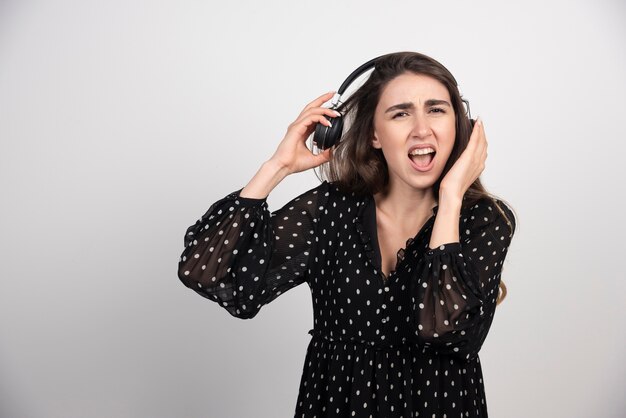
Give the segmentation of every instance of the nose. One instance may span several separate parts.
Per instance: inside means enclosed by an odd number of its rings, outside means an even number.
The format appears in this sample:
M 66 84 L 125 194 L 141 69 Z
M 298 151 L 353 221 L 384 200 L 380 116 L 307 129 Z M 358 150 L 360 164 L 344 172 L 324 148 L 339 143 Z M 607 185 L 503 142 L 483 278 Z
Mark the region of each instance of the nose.
M 414 121 L 412 130 L 411 134 L 416 137 L 423 138 L 428 137 L 432 133 L 429 121 L 425 115 L 416 112 L 414 117 Z

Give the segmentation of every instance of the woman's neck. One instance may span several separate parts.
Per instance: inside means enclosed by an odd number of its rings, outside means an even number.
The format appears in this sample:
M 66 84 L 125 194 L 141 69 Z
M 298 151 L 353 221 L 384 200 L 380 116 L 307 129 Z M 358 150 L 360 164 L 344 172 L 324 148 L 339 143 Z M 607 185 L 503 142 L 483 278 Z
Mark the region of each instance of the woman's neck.
M 424 220 L 431 217 L 433 207 L 438 204 L 434 196 L 432 187 L 424 190 L 409 189 L 390 188 L 384 193 L 378 193 L 374 195 L 377 211 L 389 220 L 397 222 L 404 227 L 411 228 L 417 227 L 423 224 Z

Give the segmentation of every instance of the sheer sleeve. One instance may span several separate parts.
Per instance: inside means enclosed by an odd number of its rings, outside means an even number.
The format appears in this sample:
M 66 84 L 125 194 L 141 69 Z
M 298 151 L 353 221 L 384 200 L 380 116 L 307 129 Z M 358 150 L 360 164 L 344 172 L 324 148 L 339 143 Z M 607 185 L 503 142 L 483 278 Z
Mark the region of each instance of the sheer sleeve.
M 465 359 L 470 359 L 477 355 L 486 337 L 494 315 L 503 265 L 515 228 L 515 220 L 512 211 L 502 201 L 497 201 L 511 222 L 511 227 L 490 199 L 482 199 L 469 210 L 469 214 L 460 222 L 461 242 L 451 242 L 432 249 L 428 247 L 423 261 L 418 268 L 418 280 L 413 282 L 412 301 L 418 343 L 436 349 L 439 353 L 448 354 Z
M 288 290 L 304 282 L 311 253 L 316 240 L 316 227 L 328 195 L 328 181 L 301 194 L 270 215 L 266 198 L 259 199 L 240 197 L 241 188 L 211 205 L 207 212 L 193 225 L 188 228 L 184 240 L 185 248 L 179 260 L 178 275 L 183 284 L 203 296 L 218 303 L 232 315 L 242 319 L 253 318 L 263 306 Z

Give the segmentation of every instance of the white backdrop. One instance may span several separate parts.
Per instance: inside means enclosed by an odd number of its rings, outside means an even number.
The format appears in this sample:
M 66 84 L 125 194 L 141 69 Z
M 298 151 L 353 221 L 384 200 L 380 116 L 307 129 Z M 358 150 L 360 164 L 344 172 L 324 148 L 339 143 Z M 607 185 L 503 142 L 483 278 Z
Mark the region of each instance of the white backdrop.
M 256 1 L 222 2 L 183 0 L 36 1 L 1 0 L 0 5 L 0 247 L 0 417 L 210 417 L 229 418 L 293 416 L 305 352 L 313 322 L 309 287 L 303 284 L 265 306 L 253 320 L 237 320 L 218 305 L 185 288 L 175 274 L 185 231 L 217 199 L 245 185 L 274 150 L 305 103 L 338 86 L 354 68 L 379 54 L 412 49 L 434 57 L 452 70 L 475 116 L 483 117 L 490 151 L 482 178 L 487 189 L 509 201 L 518 214 L 518 227 L 502 274 L 510 294 L 499 308 L 481 354 L 490 416 L 498 418 L 624 417 L 626 378 L 625 275 L 623 269 L 625 142 L 626 7 L 623 1 L 436 1 Z M 272 211 L 319 182 L 312 171 L 288 177 L 267 199 Z

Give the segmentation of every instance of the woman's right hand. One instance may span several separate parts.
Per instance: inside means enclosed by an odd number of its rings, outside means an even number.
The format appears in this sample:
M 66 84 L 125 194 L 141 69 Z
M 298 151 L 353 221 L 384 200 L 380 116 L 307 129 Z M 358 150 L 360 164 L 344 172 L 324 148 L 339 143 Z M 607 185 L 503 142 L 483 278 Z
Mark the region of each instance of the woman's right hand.
M 287 169 L 288 173 L 292 174 L 316 167 L 330 160 L 332 153 L 332 148 L 328 148 L 318 155 L 314 155 L 312 151 L 306 146 L 306 140 L 315 129 L 318 122 L 330 127 L 330 123 L 324 115 L 332 117 L 337 117 L 339 113 L 329 108 L 320 107 L 326 102 L 332 98 L 335 92 L 331 91 L 319 97 L 307 105 L 305 107 L 294 122 L 289 125 L 287 132 L 274 154 L 270 159 Z

